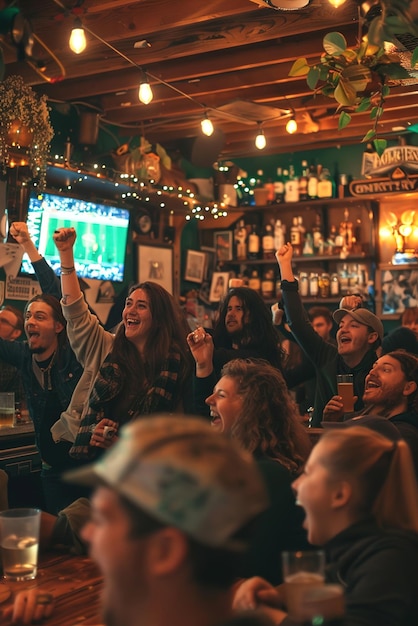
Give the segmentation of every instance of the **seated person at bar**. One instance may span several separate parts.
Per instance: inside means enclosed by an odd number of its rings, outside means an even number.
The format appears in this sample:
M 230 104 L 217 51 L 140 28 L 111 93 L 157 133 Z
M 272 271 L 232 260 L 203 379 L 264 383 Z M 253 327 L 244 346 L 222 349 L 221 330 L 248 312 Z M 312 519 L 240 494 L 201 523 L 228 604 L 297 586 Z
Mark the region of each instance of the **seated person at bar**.
M 306 536 L 302 528 L 302 520 L 291 489 L 291 482 L 299 473 L 310 452 L 311 446 L 308 434 L 301 422 L 301 418 L 279 370 L 262 360 L 235 359 L 230 361 L 223 367 L 221 379 L 217 381 L 213 373 L 212 358 L 213 342 L 208 332 L 196 343 L 193 339 L 193 333 L 189 333 L 188 342 L 197 365 L 196 392 L 200 395 L 198 406 L 202 408 L 204 397 L 207 409 L 201 411 L 204 416 L 210 412 L 212 428 L 228 435 L 239 442 L 240 446 L 254 456 L 266 482 L 270 497 L 271 505 L 263 515 L 255 539 L 241 575 L 250 576 L 257 573 L 276 583 L 281 583 L 279 563 L 281 551 L 307 548 Z M 206 372 L 203 368 L 205 361 L 211 371 L 206 377 L 198 378 Z
M 412 307 L 410 308 L 406 308 L 404 312 L 402 313 L 401 318 L 401 326 L 410 329 L 414 333 L 416 338 L 418 339 L 418 307 Z
M 326 582 L 342 584 L 345 592 L 345 616 L 342 621 L 343 626 L 411 626 L 418 623 L 418 490 L 409 449 L 404 441 L 393 442 L 373 430 L 358 426 L 347 429 L 326 431 L 312 451 L 304 472 L 293 484 L 298 502 L 306 512 L 305 525 L 310 543 L 325 548 L 327 565 L 325 571 Z M 265 601 L 276 624 L 287 624 L 287 615 L 283 608 L 283 594 L 260 578 L 244 581 L 236 592 L 235 603 L 236 608 L 262 608 Z
M 189 329 L 182 311 L 170 294 L 159 284 L 149 281 L 132 287 L 126 299 L 121 322 L 115 335 L 104 330 L 96 317 L 90 313 L 80 290 L 74 266 L 73 246 L 77 237 L 74 228 L 61 228 L 54 233 L 54 240 L 60 255 L 62 266 L 62 309 L 67 322 L 67 331 L 70 343 L 84 368 L 84 374 L 73 395 L 67 414 L 73 414 L 73 418 L 54 427 L 53 435 L 57 438 L 72 436 L 76 437 L 69 453 L 75 458 L 82 459 L 92 458 L 116 441 L 118 426 L 139 416 L 159 412 L 174 412 L 182 408 L 187 412 L 187 401 L 190 395 L 192 361 L 186 340 Z
M 336 374 L 353 374 L 355 394 L 357 398 L 355 409 L 360 410 L 363 406 L 364 379 L 377 358 L 376 350 L 383 339 L 383 326 L 378 317 L 366 309 L 338 309 L 333 316 L 338 325 L 336 347 L 323 340 L 314 330 L 306 317 L 302 301 L 298 292 L 298 282 L 293 275 L 292 262 L 293 250 L 291 244 L 287 242 L 276 254 L 282 278 L 281 284 L 284 307 L 288 324 L 298 343 L 314 365 L 316 370 L 316 389 L 312 425 L 319 427 L 325 405 L 337 391 Z
M 395 350 L 381 357 L 375 362 L 365 380 L 365 390 L 363 396 L 364 407 L 357 415 L 350 414 L 344 415 L 341 395 L 333 396 L 324 409 L 324 426 L 326 421 L 340 421 L 345 418 L 350 422 L 354 420 L 361 426 L 361 416 L 376 415 L 386 418 L 397 428 L 400 434 L 410 447 L 417 475 L 418 477 L 418 357 L 403 350 Z

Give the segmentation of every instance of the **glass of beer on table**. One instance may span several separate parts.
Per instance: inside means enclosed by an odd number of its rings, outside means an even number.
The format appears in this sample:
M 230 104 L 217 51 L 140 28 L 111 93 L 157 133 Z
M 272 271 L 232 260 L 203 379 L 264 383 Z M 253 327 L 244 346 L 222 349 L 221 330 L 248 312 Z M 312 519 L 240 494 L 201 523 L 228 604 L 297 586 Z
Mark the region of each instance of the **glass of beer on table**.
M 0 427 L 14 427 L 15 407 L 15 394 L 12 392 L 0 392 Z

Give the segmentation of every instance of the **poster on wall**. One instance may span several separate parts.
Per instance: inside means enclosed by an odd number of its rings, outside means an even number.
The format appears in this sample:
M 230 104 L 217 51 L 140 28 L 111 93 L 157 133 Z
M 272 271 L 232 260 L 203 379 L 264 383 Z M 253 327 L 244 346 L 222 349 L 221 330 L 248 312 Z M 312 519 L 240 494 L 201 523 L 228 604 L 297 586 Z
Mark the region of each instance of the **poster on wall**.
M 29 278 L 19 277 L 13 278 L 8 276 L 6 280 L 5 298 L 7 299 L 27 301 L 34 297 L 34 296 L 42 293 L 39 283 Z
M 173 253 L 172 248 L 167 247 L 143 245 L 138 245 L 138 282 L 152 281 L 157 283 L 166 289 L 169 293 L 173 294 Z

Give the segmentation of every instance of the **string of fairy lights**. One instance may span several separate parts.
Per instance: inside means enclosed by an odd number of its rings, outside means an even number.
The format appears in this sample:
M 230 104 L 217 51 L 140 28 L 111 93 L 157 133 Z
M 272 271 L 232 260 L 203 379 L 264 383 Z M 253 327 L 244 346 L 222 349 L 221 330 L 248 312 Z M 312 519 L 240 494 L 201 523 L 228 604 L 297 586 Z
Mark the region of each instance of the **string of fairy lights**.
M 169 199 L 177 199 L 182 206 L 179 210 L 187 222 L 193 219 L 203 220 L 209 217 L 216 220 L 228 216 L 228 205 L 222 202 L 211 201 L 207 202 L 201 202 L 192 189 L 182 186 L 160 185 L 154 180 L 143 181 L 136 175 L 118 171 L 105 164 L 94 163 L 90 165 L 82 164 L 74 167 L 65 160 L 64 156 L 56 154 L 50 165 L 72 171 L 77 174 L 68 184 L 58 187 L 59 191 L 67 191 L 76 190 L 78 185 L 84 184 L 88 177 L 94 177 L 105 180 L 109 184 L 113 184 L 115 189 L 115 196 L 119 195 L 120 199 L 124 201 L 134 200 L 145 204 L 155 205 L 157 201 L 160 209 L 170 210 Z M 220 166 L 220 171 L 228 171 L 228 166 Z M 236 187 L 244 185 L 243 181 L 237 181 Z M 38 182 L 34 181 L 34 187 Z M 127 192 L 126 187 L 130 188 Z

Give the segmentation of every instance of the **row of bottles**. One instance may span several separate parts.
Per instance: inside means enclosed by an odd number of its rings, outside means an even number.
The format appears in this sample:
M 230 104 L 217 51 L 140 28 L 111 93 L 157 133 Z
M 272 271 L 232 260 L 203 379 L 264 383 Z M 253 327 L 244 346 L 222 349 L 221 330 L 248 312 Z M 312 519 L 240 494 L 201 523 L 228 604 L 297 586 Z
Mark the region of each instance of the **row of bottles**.
M 329 274 L 325 272 L 321 273 L 315 272 L 308 273 L 302 271 L 299 276 L 299 291 L 302 297 L 334 298 L 340 296 L 340 276 L 336 273 Z M 263 272 L 256 269 L 251 270 L 249 276 L 240 276 L 240 283 L 260 293 L 264 299 L 273 299 L 279 297 L 280 293 L 280 275 L 275 273 L 272 268 L 266 268 Z M 236 278 L 231 278 L 231 286 L 235 285 Z
M 265 179 L 263 170 L 259 169 L 255 178 L 251 178 L 247 184 L 240 179 L 237 183 L 236 188 L 241 204 L 253 204 L 260 205 L 302 202 L 311 200 L 333 198 L 337 197 L 342 198 L 348 195 L 348 176 L 344 174 L 338 175 L 335 181 L 329 169 L 319 164 L 308 165 L 307 160 L 302 160 L 299 174 L 296 173 L 294 165 L 290 164 L 288 168 L 277 167 L 275 178 Z
M 343 218 L 338 226 L 331 225 L 328 236 L 325 235 L 321 214 L 317 212 L 314 219 L 314 223 L 311 229 L 307 231 L 301 215 L 294 215 L 288 234 L 286 226 L 280 218 L 265 224 L 261 233 L 255 224 L 249 225 L 245 223 L 244 219 L 240 219 L 234 231 L 235 247 L 235 256 L 237 261 L 244 261 L 248 259 L 274 259 L 275 251 L 281 248 L 289 240 L 293 247 L 295 256 L 307 256 L 328 254 L 337 255 L 344 257 L 356 247 L 356 252 L 361 252 L 361 223 L 359 219 L 354 226 L 349 217 L 349 211 L 345 208 Z

